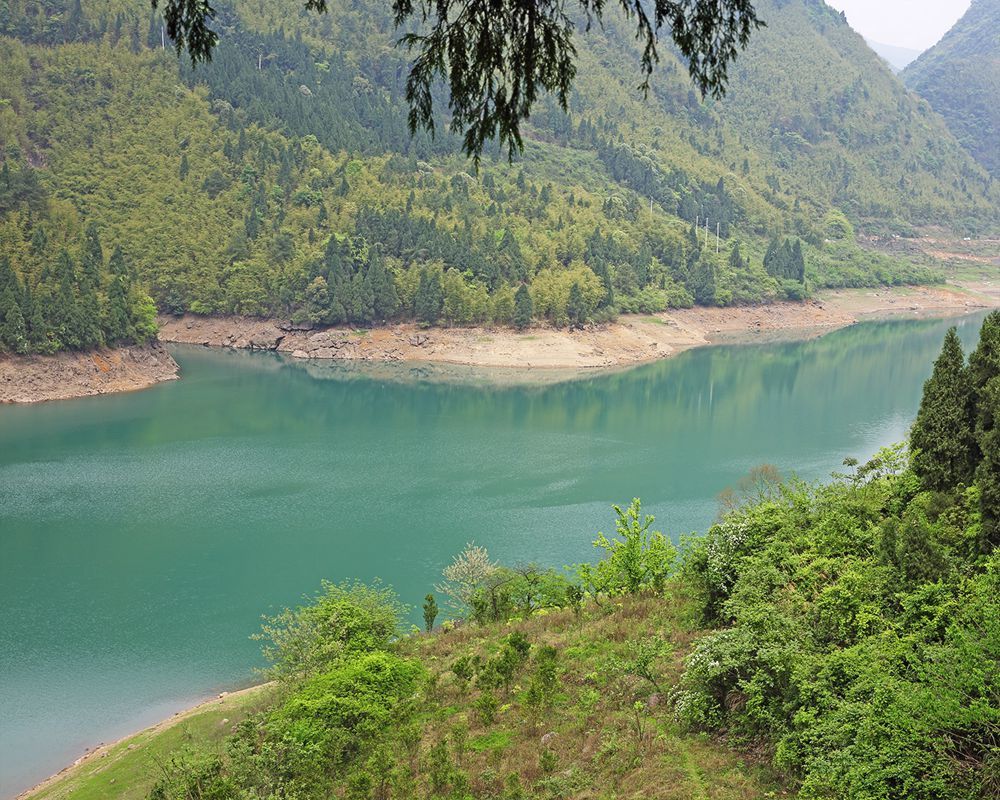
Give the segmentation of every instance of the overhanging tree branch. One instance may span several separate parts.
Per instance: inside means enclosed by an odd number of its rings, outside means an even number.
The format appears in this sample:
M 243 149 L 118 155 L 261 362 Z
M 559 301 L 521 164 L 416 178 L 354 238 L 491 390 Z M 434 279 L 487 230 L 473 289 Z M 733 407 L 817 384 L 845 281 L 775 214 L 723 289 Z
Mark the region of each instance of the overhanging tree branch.
M 439 78 L 448 85 L 452 128 L 463 132 L 463 151 L 478 160 L 487 142 L 496 139 L 512 155 L 523 148 L 520 125 L 528 118 L 540 92 L 552 93 L 565 111 L 576 71 L 575 26 L 566 9 L 568 0 L 392 0 L 393 18 L 398 29 L 415 20 L 419 31 L 404 34 L 399 41 L 415 53 L 406 85 L 410 133 L 422 128 L 434 132 L 432 89 Z M 703 95 L 722 96 L 727 82 L 729 65 L 762 22 L 757 17 L 753 0 L 619 0 L 618 5 L 627 18 L 636 23 L 636 38 L 642 46 L 640 90 L 647 92 L 659 55 L 660 35 L 665 30 L 686 61 L 691 78 Z M 162 2 L 166 27 L 179 53 L 186 50 L 193 62 L 209 60 L 219 37 L 209 26 L 215 14 L 208 0 L 150 0 L 154 9 Z M 603 22 L 606 0 L 576 0 L 585 17 L 587 29 Z M 325 13 L 327 0 L 306 0 L 305 9 Z

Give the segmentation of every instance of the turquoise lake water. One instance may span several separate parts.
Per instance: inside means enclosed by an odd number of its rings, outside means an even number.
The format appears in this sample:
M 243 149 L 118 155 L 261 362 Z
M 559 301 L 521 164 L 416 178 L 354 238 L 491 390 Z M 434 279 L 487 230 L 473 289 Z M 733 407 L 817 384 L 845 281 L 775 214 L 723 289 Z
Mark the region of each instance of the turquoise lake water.
M 562 565 L 591 558 L 594 534 L 611 526 L 610 506 L 640 495 L 660 528 L 674 536 L 707 527 L 716 515 L 718 493 L 762 462 L 813 481 L 827 477 L 848 456 L 865 458 L 884 445 L 904 438 L 949 321 L 864 323 L 808 342 L 710 347 L 640 368 L 549 385 L 510 386 L 510 374 L 451 371 L 457 382 L 426 380 L 426 369 L 306 366 L 272 355 L 176 347 L 184 379 L 137 393 L 0 409 L 0 796 L 11 796 L 81 755 L 84 748 L 131 732 L 221 689 L 249 680 L 259 659 L 252 635 L 262 614 L 295 602 L 325 579 L 385 579 L 415 608 L 455 553 L 473 539 L 500 560 Z M 974 342 L 983 314 L 957 321 L 965 344 Z

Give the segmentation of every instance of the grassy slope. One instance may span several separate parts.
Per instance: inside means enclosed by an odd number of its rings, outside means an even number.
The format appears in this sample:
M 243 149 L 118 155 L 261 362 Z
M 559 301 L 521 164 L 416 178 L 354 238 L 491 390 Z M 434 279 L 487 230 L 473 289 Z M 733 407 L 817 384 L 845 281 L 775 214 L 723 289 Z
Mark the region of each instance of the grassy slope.
M 664 690 L 679 678 L 682 659 L 695 635 L 686 623 L 686 604 L 639 597 L 621 599 L 610 612 L 589 609 L 579 618 L 565 610 L 504 625 L 468 625 L 442 634 L 408 636 L 399 645 L 402 654 L 416 657 L 440 679 L 420 712 L 422 754 L 426 755 L 435 741 L 468 730 L 460 766 L 474 778 L 472 790 L 488 788 L 477 784 L 490 770 L 501 779 L 516 771 L 525 787 L 583 798 L 711 798 L 719 800 L 781 796 L 783 787 L 766 770 L 708 736 L 683 733 L 675 726 L 667 702 L 647 701 L 656 692 L 649 683 L 611 671 L 612 658 L 626 656 L 628 643 L 661 633 L 671 639 L 672 655 L 659 665 Z M 178 724 L 155 733 L 144 733 L 115 745 L 109 756 L 70 770 L 33 797 L 71 800 L 141 798 L 160 774 L 157 765 L 183 744 L 218 743 L 231 726 L 220 722 L 224 717 L 234 722 L 266 699 L 249 693 L 229 705 L 213 703 Z M 501 638 L 518 629 L 535 645 L 550 644 L 559 649 L 560 693 L 553 707 L 531 716 L 522 700 L 523 685 L 515 685 L 508 696 L 500 696 L 501 710 L 495 724 L 483 726 L 473 708 L 479 690 L 462 688 L 449 666 L 461 655 L 478 653 L 485 656 L 499 649 Z M 551 732 L 546 745 L 557 757 L 548 774 L 540 764 L 541 738 Z M 641 714 L 642 736 L 637 735 L 634 701 L 648 703 Z
M 189 746 L 210 749 L 218 748 L 233 725 L 266 705 L 270 699 L 271 686 L 266 684 L 202 704 L 194 709 L 99 750 L 85 761 L 69 769 L 29 793 L 31 798 L 90 800 L 133 800 L 144 797 L 161 773 L 160 766 L 168 761 L 172 753 Z

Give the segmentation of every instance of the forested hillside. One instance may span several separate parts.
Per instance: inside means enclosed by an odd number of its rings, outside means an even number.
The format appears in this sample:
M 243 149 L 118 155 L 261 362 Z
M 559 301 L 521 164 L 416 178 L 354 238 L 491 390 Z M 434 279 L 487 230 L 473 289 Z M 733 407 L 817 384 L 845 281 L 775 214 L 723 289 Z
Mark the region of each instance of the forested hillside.
M 932 108 L 942 116 L 955 136 L 995 178 L 1000 179 L 1000 0 L 973 0 L 970 9 L 941 40 L 906 68 L 902 75 L 905 84 L 926 99 Z
M 725 102 L 700 101 L 679 61 L 666 52 L 646 100 L 636 91 L 639 53 L 628 28 L 616 22 L 580 37 L 579 73 L 567 115 L 548 102 L 532 117 L 525 152 L 512 164 L 494 147 L 476 171 L 440 118 L 436 138 L 406 131 L 406 52 L 395 46 L 388 6 L 372 2 L 336 2 L 325 16 L 305 11 L 297 0 L 240 1 L 219 8 L 220 44 L 211 63 L 193 68 L 176 58 L 159 17 L 134 0 L 16 0 L 0 16 L 0 146 L 4 161 L 0 246 L 16 278 L 21 317 L 33 316 L 28 297 L 58 290 L 53 264 L 82 262 L 88 228 L 136 274 L 129 312 L 138 320 L 142 286 L 161 312 L 227 313 L 289 317 L 300 323 L 369 325 L 393 319 L 414 319 L 427 324 L 576 324 L 626 311 L 655 311 L 694 303 L 724 305 L 806 295 L 813 287 L 930 281 L 935 276 L 913 263 L 860 249 L 854 231 L 907 233 L 930 221 L 972 233 L 997 227 L 997 189 L 930 111 L 912 98 L 835 12 L 812 0 L 760 4 L 768 23 L 739 62 Z M 27 349 L 48 350 L 116 340 L 117 330 L 77 337 L 42 303 L 43 316 L 26 334 Z M 76 284 L 65 297 L 90 310 L 110 304 L 108 279 L 101 279 L 96 306 L 86 286 Z M 2 345 L 18 352 L 26 347 L 13 337 Z M 48 251 L 30 254 L 40 236 Z

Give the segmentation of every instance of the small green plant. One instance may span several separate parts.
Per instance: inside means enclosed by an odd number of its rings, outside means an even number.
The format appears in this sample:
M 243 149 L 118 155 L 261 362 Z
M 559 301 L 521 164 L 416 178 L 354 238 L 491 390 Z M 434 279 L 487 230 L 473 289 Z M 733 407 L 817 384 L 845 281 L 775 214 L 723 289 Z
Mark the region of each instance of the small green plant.
M 495 695 L 492 691 L 487 690 L 482 692 L 475 702 L 474 706 L 483 725 L 490 725 L 495 722 L 499 708 L 499 702 Z
M 616 671 L 641 678 L 649 682 L 657 692 L 661 691 L 657 674 L 656 663 L 669 653 L 671 645 L 660 637 L 651 637 L 629 642 L 627 646 L 628 650 L 628 658 L 622 658 L 616 657 L 612 659 L 612 668 Z
M 649 530 L 655 517 L 641 514 L 641 501 L 636 497 L 626 510 L 615 504 L 617 538 L 609 539 L 601 532 L 593 545 L 604 551 L 604 558 L 595 565 L 585 564 L 580 567 L 580 577 L 595 598 L 602 594 L 613 595 L 632 594 L 647 590 L 662 592 L 666 581 L 672 572 L 677 551 L 661 532 Z
M 432 632 L 435 620 L 439 612 L 439 610 L 434 595 L 428 592 L 423 605 L 423 617 L 425 624 L 425 628 L 427 632 Z
M 555 771 L 558 765 L 558 756 L 552 749 L 544 749 L 539 756 L 539 765 L 543 772 L 550 774 Z
M 576 584 L 571 584 L 566 587 L 565 596 L 565 600 L 567 607 L 571 608 L 573 612 L 578 618 L 581 613 L 584 596 L 583 588 Z
M 449 750 L 447 737 L 443 737 L 432 746 L 429 753 L 427 772 L 430 781 L 431 787 L 435 792 L 440 793 L 451 784 L 453 770 Z
M 468 655 L 463 655 L 453 663 L 451 670 L 459 680 L 463 692 L 476 673 L 475 664 L 472 658 Z

